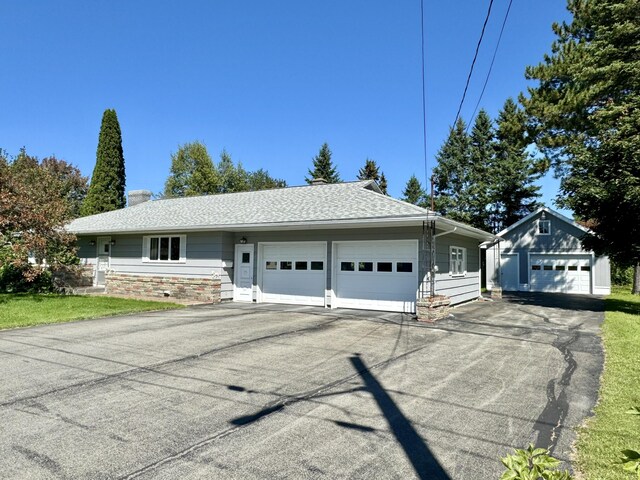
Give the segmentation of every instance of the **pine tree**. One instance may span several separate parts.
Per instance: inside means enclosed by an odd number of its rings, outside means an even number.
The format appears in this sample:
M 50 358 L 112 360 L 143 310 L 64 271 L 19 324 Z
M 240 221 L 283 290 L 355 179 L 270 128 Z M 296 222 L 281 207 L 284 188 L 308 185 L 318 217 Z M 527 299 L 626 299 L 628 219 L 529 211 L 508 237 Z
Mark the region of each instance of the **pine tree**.
M 470 223 L 472 218 L 469 206 L 469 189 L 473 179 L 470 173 L 471 156 L 470 147 L 470 139 L 466 132 L 466 124 L 461 117 L 454 127 L 450 128 L 448 137 L 436 156 L 438 164 L 433 170 L 435 181 L 436 211 L 453 219 L 466 223 Z
M 122 139 L 120 127 L 115 110 L 107 109 L 103 114 L 98 143 L 96 164 L 93 173 L 87 195 L 82 205 L 81 212 L 85 216 L 114 210 L 122 208 L 126 205 L 125 192 L 125 166 L 122 145 Z
M 379 182 L 380 177 L 380 173 L 379 168 L 377 164 L 374 160 L 367 158 L 363 167 L 359 169 L 358 178 L 360 180 L 373 180 Z
M 339 183 L 341 180 L 336 168 L 331 159 L 332 154 L 326 141 L 321 147 L 317 156 L 313 158 L 313 170 L 309 169 L 308 171 L 309 177 L 304 178 L 310 185 L 314 179 L 322 178 L 328 183 Z
M 381 172 L 379 181 L 378 185 L 381 191 L 384 195 L 388 195 L 388 185 L 387 180 L 384 174 L 384 172 Z
M 415 175 L 412 175 L 408 181 L 402 193 L 403 197 L 401 199 L 404 201 L 418 206 L 425 207 L 425 192 L 421 184 Z
M 219 192 L 219 184 L 220 184 L 217 173 L 206 147 L 203 143 L 196 141 L 179 146 L 178 151 L 171 156 L 171 163 L 170 174 L 165 183 L 164 197 L 180 197 L 211 194 Z
M 540 178 L 544 169 L 544 163 L 536 161 L 528 151 L 529 140 L 526 133 L 526 115 L 510 97 L 505 103 L 498 116 L 496 133 L 495 152 L 491 177 L 492 189 L 491 195 L 492 199 L 491 207 L 493 231 L 498 232 L 521 219 L 539 207 L 540 187 L 534 183 Z
M 470 156 L 468 189 L 467 194 L 468 210 L 470 217 L 470 224 L 476 227 L 487 231 L 491 230 L 489 206 L 491 202 L 491 175 L 493 171 L 492 165 L 494 154 L 494 133 L 491 119 L 485 110 L 481 109 L 477 116 L 469 138 L 470 142 L 469 156 Z
M 584 246 L 598 254 L 606 254 L 621 265 L 635 265 L 633 293 L 640 294 L 640 63 L 639 47 L 640 29 L 638 0 L 568 0 L 568 9 L 574 15 L 571 23 L 554 24 L 553 29 L 557 37 L 543 63 L 526 69 L 526 76 L 539 82 L 538 86 L 529 89 L 530 97 L 521 99 L 535 129 L 537 145 L 557 167 L 556 172 L 562 176 L 560 205 L 572 209 L 579 218 L 591 221 L 593 234 L 582 239 Z
M 227 151 L 223 150 L 220 155 L 220 160 L 217 167 L 219 178 L 220 176 L 220 184 L 219 193 L 230 193 L 250 190 L 249 179 L 249 173 L 244 169 L 240 162 L 236 167 Z

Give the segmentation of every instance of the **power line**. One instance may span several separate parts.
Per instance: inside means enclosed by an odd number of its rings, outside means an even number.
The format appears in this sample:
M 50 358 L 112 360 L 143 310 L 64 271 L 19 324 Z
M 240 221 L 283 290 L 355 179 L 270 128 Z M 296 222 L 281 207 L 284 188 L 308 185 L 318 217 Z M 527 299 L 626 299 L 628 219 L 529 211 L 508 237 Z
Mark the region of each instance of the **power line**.
M 502 25 L 500 32 L 493 55 L 487 75 L 479 98 L 472 115 L 470 118 L 469 123 L 467 127 L 467 133 L 469 129 L 478 109 L 482 99 L 490 77 L 494 63 L 500 44 L 501 40 L 508 18 L 513 1 L 514 0 L 510 0 Z
M 488 9 L 479 40 L 477 44 L 474 56 L 468 76 L 463 94 L 463 95 L 453 124 L 454 128 L 457 122 L 464 102 L 471 78 L 477 58 L 479 51 L 483 38 L 485 32 L 486 26 L 489 20 L 493 3 L 493 0 L 490 0 Z
M 428 170 L 427 147 L 427 138 L 426 115 L 426 100 L 425 77 L 425 53 L 424 30 L 424 0 L 421 0 L 420 4 L 421 20 L 421 37 L 422 81 L 422 99 L 423 133 L 423 146 L 425 177 L 425 187 L 428 182 Z

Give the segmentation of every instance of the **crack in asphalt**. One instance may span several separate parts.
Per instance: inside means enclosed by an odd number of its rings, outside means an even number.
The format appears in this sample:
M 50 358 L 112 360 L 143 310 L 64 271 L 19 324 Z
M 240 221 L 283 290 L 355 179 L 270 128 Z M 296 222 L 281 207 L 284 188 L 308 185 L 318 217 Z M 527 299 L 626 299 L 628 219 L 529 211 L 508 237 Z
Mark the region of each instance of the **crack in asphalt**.
M 566 365 L 560 378 L 553 378 L 548 382 L 546 391 L 547 401 L 545 407 L 535 423 L 533 429 L 539 431 L 536 443 L 536 447 L 546 448 L 553 454 L 556 447 L 559 435 L 559 430 L 562 428 L 568 413 L 569 407 L 566 390 L 577 367 L 577 363 L 571 350 L 570 346 L 578 340 L 581 335 L 575 331 L 568 338 L 564 338 L 560 333 L 552 344 L 563 356 Z M 556 393 L 556 385 L 559 386 L 559 392 Z
M 288 395 L 264 405 L 262 409 L 254 414 L 232 420 L 233 425 L 184 449 L 167 456 L 119 478 L 119 480 L 130 480 L 136 478 L 171 462 L 182 459 L 222 438 L 248 427 L 258 421 L 283 410 L 287 407 L 303 401 L 308 401 L 321 396 L 326 392 L 346 383 L 362 375 L 363 370 L 356 370 L 354 373 L 310 390 L 293 395 Z M 370 371 L 386 366 L 393 362 L 418 352 L 430 346 L 423 345 L 398 355 L 379 362 L 366 368 Z M 349 393 L 347 392 L 338 392 L 338 394 Z
M 250 344 L 302 333 L 311 332 L 315 330 L 321 330 L 342 319 L 341 316 L 337 318 L 312 326 L 258 337 L 239 342 L 210 349 L 205 351 L 144 366 L 134 366 L 127 363 L 105 358 L 78 353 L 62 349 L 39 346 L 0 337 L 0 341 L 33 346 L 40 348 L 45 348 L 67 354 L 85 357 L 117 364 L 135 367 L 118 373 L 103 375 L 102 377 L 72 384 L 31 395 L 18 398 L 5 402 L 0 403 L 0 407 L 9 407 L 27 401 L 35 400 L 39 398 L 77 388 L 98 385 L 116 379 L 141 372 L 161 373 L 157 369 L 187 361 L 193 360 Z M 3 353 L 15 356 L 25 356 L 12 352 L 1 351 Z M 34 358 L 38 361 L 47 361 Z

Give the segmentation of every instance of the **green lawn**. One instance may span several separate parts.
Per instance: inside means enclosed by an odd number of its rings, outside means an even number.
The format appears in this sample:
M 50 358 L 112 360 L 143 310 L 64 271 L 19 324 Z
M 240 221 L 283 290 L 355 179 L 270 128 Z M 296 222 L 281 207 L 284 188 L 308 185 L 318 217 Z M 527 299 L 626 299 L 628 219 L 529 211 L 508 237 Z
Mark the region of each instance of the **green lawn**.
M 57 323 L 143 311 L 179 308 L 183 306 L 177 304 L 162 302 L 146 301 L 98 296 L 81 296 L 48 294 L 44 295 L 30 294 L 0 294 L 0 329 L 30 326 L 44 324 Z
M 576 466 L 586 480 L 630 479 L 639 477 L 624 472 L 618 463 L 621 450 L 628 449 L 640 451 L 640 417 L 624 413 L 634 406 L 640 406 L 640 297 L 629 294 L 630 288 L 622 289 L 617 288 L 607 299 L 605 320 L 602 328 L 605 351 L 605 367 L 600 390 L 599 402 L 595 410 L 595 414 L 579 432 Z

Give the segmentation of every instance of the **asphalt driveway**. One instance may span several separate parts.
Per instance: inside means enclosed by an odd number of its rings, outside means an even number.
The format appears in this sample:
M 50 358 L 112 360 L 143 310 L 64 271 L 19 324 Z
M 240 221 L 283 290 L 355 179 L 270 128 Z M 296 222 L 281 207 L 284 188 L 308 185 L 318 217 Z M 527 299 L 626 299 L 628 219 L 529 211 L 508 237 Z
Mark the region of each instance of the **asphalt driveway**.
M 497 478 L 502 470 L 499 457 L 530 442 L 550 447 L 558 458 L 568 459 L 575 428 L 594 406 L 603 361 L 598 327 L 603 317 L 601 301 L 589 296 L 517 296 L 496 303 L 474 303 L 455 309 L 454 316 L 430 327 L 402 315 L 302 307 L 226 304 L 0 332 L 0 470 L 2 478 L 417 478 L 442 479 Z

